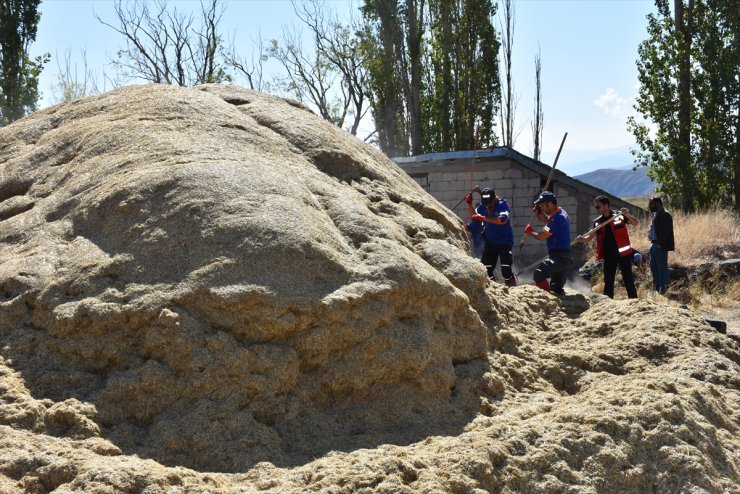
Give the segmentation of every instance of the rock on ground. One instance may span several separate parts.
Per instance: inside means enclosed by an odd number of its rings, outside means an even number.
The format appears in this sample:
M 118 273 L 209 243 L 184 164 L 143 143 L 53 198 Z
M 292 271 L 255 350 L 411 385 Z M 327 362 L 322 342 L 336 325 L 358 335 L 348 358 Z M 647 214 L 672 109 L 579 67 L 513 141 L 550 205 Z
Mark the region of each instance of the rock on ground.
M 488 282 L 481 263 L 469 257 L 461 222 L 384 156 L 292 102 L 235 87 L 211 85 L 190 89 L 150 85 L 134 86 L 40 111 L 0 131 L 0 492 L 66 493 L 265 492 L 568 492 L 740 492 L 740 346 L 687 311 L 638 300 L 615 301 L 572 294 L 560 300 L 528 285 L 512 289 Z

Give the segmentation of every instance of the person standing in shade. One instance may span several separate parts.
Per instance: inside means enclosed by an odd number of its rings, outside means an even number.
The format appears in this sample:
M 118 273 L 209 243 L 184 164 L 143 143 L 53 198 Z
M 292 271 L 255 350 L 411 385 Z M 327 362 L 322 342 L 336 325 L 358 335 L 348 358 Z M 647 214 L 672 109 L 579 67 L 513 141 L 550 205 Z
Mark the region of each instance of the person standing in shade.
M 652 244 L 649 252 L 650 266 L 653 278 L 654 288 L 659 293 L 664 294 L 669 283 L 668 252 L 673 251 L 675 247 L 672 216 L 663 208 L 662 198 L 654 197 L 649 200 L 648 208 L 654 214 L 648 232 L 648 238 Z
M 632 216 L 627 208 L 621 208 L 619 212 L 613 211 L 610 207 L 610 200 L 605 196 L 599 196 L 594 199 L 594 207 L 600 215 L 593 224 L 593 229 L 606 222 L 610 223 L 592 233 L 578 236 L 576 242 L 585 243 L 596 237 L 596 261 L 603 261 L 604 283 L 604 295 L 614 299 L 614 285 L 617 266 L 619 266 L 627 293 L 629 298 L 638 298 L 632 270 L 633 256 L 633 251 L 630 241 L 627 225 L 638 226 L 638 220 Z
M 483 227 L 483 223 L 479 221 L 471 221 L 465 225 L 465 229 L 469 234 L 471 245 L 471 255 L 477 259 L 481 259 L 485 243 Z
M 535 284 L 540 288 L 560 296 L 565 295 L 564 288 L 567 272 L 573 264 L 570 242 L 570 222 L 566 211 L 558 207 L 555 195 L 549 191 L 545 191 L 534 201 L 533 210 L 545 225 L 542 232 L 535 232 L 530 224 L 526 225 L 524 233 L 538 240 L 547 242 L 548 254 L 549 258 L 542 262 L 533 273 Z
M 472 194 L 466 196 L 467 208 L 473 222 L 483 222 L 485 243 L 481 260 L 486 267 L 489 279 L 494 280 L 494 270 L 499 258 L 501 261 L 501 273 L 507 286 L 516 286 L 516 279 L 512 271 L 513 258 L 512 251 L 514 239 L 510 219 L 510 209 L 506 201 L 495 194 L 494 189 L 490 188 L 485 188 L 480 191 L 481 195 L 481 204 L 474 210 L 472 204 Z

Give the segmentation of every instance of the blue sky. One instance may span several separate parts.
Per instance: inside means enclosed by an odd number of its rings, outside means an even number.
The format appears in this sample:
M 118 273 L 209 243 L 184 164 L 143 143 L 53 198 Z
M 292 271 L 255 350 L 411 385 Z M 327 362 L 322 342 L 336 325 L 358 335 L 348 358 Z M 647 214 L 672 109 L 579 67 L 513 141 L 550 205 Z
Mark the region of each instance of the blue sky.
M 513 50 L 513 73 L 517 105 L 516 125 L 520 130 L 514 147 L 526 154 L 531 154 L 532 142 L 530 126 L 534 94 L 534 58 L 539 48 L 541 53 L 544 118 L 544 161 L 552 160 L 564 133 L 569 133 L 561 160 L 565 159 L 567 151 L 602 153 L 606 150 L 634 145 L 634 140 L 626 130 L 626 121 L 637 93 L 637 76 L 635 64 L 638 44 L 646 37 L 646 15 L 655 10 L 653 0 L 514 0 L 515 18 L 515 34 Z M 31 48 L 33 54 L 48 52 L 54 57 L 42 75 L 40 89 L 44 94 L 42 107 L 52 103 L 52 86 L 58 73 L 56 58 L 63 58 L 66 50 L 71 51 L 73 61 L 81 68 L 80 51 L 86 50 L 88 69 L 113 76 L 114 70 L 106 63 L 124 43 L 120 35 L 97 21 L 93 13 L 114 24 L 113 0 L 43 0 L 37 39 Z M 260 33 L 263 39 L 280 38 L 284 28 L 299 24 L 295 17 L 289 0 L 229 0 L 221 26 L 222 30 L 229 38 L 234 37 L 238 47 L 243 46 L 243 55 L 249 55 Z M 325 4 L 341 12 L 348 12 L 359 1 L 329 0 Z M 184 10 L 199 11 L 198 0 L 173 1 L 167 2 Z

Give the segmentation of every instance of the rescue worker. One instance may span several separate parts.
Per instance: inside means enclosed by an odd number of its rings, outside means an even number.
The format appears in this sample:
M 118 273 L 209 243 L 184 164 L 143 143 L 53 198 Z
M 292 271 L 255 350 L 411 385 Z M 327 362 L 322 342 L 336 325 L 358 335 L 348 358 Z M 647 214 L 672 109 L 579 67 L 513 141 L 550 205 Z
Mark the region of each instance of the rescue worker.
M 467 210 L 473 222 L 483 222 L 484 228 L 483 234 L 485 241 L 481 261 L 486 266 L 488 277 L 494 281 L 494 269 L 500 257 L 500 269 L 506 285 L 511 287 L 516 286 L 516 279 L 512 271 L 513 259 L 512 251 L 514 239 L 510 218 L 510 208 L 505 200 L 496 195 L 493 188 L 485 188 L 480 191 L 481 197 L 481 204 L 474 210 L 472 203 L 472 193 L 466 196 Z
M 484 249 L 485 242 L 483 228 L 483 223 L 479 221 L 471 221 L 464 226 L 469 235 L 471 243 L 471 256 L 480 260 Z
M 653 215 L 648 234 L 648 238 L 652 243 L 649 253 L 651 271 L 653 276 L 654 287 L 657 292 L 662 294 L 666 291 L 669 281 L 668 256 L 668 252 L 674 250 L 675 246 L 672 217 L 663 207 L 662 199 L 658 197 L 654 197 L 649 200 L 648 206 Z
M 548 258 L 539 265 L 533 274 L 535 284 L 540 288 L 560 296 L 565 295 L 564 286 L 566 279 L 566 274 L 573 262 L 570 241 L 570 221 L 566 211 L 559 207 L 554 192 L 545 191 L 534 201 L 533 210 L 545 225 L 541 232 L 535 232 L 530 224 L 526 225 L 524 233 L 538 240 L 547 242 Z
M 485 244 L 484 233 L 484 223 L 480 221 L 472 221 L 472 220 L 465 225 L 465 229 L 469 236 L 471 243 L 471 257 L 481 260 Z M 470 212 L 470 207 L 472 207 L 473 197 L 472 193 L 477 192 L 480 196 L 481 190 L 479 186 L 475 186 L 465 198 L 466 202 L 468 205 L 468 212 L 469 216 L 473 216 Z M 474 207 L 476 210 L 481 207 L 481 203 Z
M 619 266 L 627 293 L 629 298 L 638 298 L 632 270 L 633 258 L 633 251 L 630 241 L 627 225 L 637 226 L 639 221 L 631 214 L 627 208 L 622 208 L 617 212 L 611 209 L 609 199 L 605 196 L 599 196 L 594 199 L 594 208 L 601 215 L 594 220 L 593 228 L 611 220 L 609 224 L 590 233 L 578 236 L 575 242 L 586 243 L 596 237 L 596 261 L 603 261 L 604 283 L 604 295 L 614 299 L 614 285 L 617 266 Z

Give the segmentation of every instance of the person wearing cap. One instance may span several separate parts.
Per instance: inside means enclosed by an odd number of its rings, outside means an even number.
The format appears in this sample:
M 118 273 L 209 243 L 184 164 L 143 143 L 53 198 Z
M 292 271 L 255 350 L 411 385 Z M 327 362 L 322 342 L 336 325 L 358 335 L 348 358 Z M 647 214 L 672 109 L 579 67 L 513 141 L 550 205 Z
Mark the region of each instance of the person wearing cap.
M 533 274 L 535 284 L 540 288 L 560 296 L 565 295 L 564 286 L 566 279 L 566 274 L 573 262 L 570 243 L 570 221 L 566 211 L 558 207 L 556 196 L 551 191 L 545 191 L 534 201 L 533 210 L 545 225 L 541 232 L 536 232 L 530 224 L 526 225 L 524 233 L 538 240 L 547 242 L 548 258 L 539 265 Z
M 627 225 L 637 226 L 639 221 L 631 214 L 627 208 L 622 208 L 617 212 L 611 209 L 609 199 L 605 196 L 599 196 L 594 199 L 594 207 L 600 216 L 595 219 L 591 233 L 578 236 L 575 241 L 579 243 L 585 243 L 596 237 L 596 261 L 603 261 L 604 283 L 604 295 L 614 299 L 614 284 L 618 265 L 622 275 L 623 282 L 629 298 L 638 298 L 632 270 L 633 256 L 633 250 L 630 241 Z M 607 225 L 594 231 L 598 226 L 608 222 Z
M 657 292 L 662 294 L 666 291 L 669 280 L 668 252 L 674 250 L 675 246 L 672 217 L 663 207 L 662 199 L 659 197 L 654 197 L 649 200 L 648 206 L 649 210 L 654 214 L 648 232 L 648 238 L 652 244 L 649 253 L 650 266 L 653 277 L 654 287 Z
M 513 259 L 512 251 L 514 240 L 510 219 L 510 208 L 505 200 L 496 195 L 493 188 L 485 188 L 480 191 L 481 197 L 481 204 L 474 210 L 472 203 L 472 194 L 468 194 L 466 200 L 468 213 L 471 217 L 472 222 L 480 222 L 483 226 L 483 235 L 485 242 L 481 261 L 486 267 L 489 278 L 493 280 L 495 266 L 500 258 L 501 273 L 507 286 L 516 286 L 516 279 L 512 271 Z

